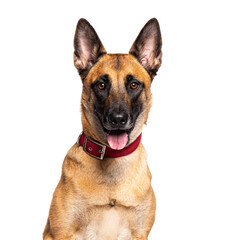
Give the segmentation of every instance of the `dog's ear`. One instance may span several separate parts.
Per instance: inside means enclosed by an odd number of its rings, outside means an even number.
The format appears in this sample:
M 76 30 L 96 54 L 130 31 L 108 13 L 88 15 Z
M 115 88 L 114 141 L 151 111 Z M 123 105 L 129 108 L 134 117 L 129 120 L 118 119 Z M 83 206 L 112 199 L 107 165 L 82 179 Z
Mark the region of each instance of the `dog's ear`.
M 78 22 L 76 29 L 74 40 L 74 63 L 82 79 L 84 79 L 91 67 L 95 64 L 99 57 L 106 53 L 106 51 L 101 42 L 97 34 L 94 29 L 87 20 L 81 18 Z
M 161 64 L 162 52 L 161 53 L 162 42 L 161 38 L 160 27 L 158 22 L 157 19 L 153 18 L 148 21 L 139 34 L 132 46 L 129 52 L 130 54 L 134 55 L 147 71 L 148 71 L 152 78 L 155 76 Z

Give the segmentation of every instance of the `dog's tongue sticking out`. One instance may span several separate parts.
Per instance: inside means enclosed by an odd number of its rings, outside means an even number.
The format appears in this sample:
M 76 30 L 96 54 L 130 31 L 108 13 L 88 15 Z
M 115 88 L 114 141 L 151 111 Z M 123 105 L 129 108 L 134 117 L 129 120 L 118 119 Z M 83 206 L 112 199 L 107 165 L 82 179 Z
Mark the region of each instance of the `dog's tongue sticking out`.
M 127 133 L 123 131 L 124 132 L 113 131 L 109 133 L 108 138 L 108 140 L 107 138 L 110 147 L 115 150 L 120 150 L 124 148 L 127 144 L 128 140 L 128 136 Z

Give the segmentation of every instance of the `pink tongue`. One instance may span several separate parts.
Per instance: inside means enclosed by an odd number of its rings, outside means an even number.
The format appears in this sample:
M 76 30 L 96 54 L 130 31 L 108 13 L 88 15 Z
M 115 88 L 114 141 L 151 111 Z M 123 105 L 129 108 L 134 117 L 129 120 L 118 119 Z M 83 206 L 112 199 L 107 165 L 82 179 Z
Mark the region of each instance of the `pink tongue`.
M 126 132 L 124 132 L 119 134 L 117 133 L 110 133 L 108 136 L 108 141 L 109 145 L 112 149 L 119 150 L 123 149 L 126 145 L 128 141 L 128 136 Z

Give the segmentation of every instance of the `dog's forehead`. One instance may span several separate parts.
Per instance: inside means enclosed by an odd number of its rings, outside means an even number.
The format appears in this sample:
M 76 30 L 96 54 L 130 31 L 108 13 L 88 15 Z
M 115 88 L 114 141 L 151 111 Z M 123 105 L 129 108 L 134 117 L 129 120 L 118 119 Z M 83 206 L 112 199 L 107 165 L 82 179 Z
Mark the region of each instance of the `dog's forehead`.
M 137 80 L 138 78 L 141 82 L 142 80 L 146 86 L 150 86 L 151 82 L 151 78 L 147 72 L 137 60 L 136 58 L 129 54 L 107 54 L 102 57 L 101 58 L 90 71 L 87 77 L 88 81 L 91 83 L 95 81 L 101 76 L 106 75 L 104 74 L 108 75 L 113 84 L 123 82 L 125 82 L 127 74 L 128 75 L 133 75 Z

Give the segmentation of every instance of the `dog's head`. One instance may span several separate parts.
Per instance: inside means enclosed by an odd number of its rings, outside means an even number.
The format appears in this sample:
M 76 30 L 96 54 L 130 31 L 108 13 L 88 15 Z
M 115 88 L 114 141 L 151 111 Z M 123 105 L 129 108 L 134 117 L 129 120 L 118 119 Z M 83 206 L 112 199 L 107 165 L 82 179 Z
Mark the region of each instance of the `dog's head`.
M 133 44 L 128 54 L 107 54 L 97 34 L 91 25 L 84 19 L 80 19 L 77 25 L 74 41 L 74 63 L 81 77 L 83 84 L 82 98 L 81 101 L 83 131 L 87 136 L 96 140 L 115 149 L 121 149 L 134 141 L 140 134 L 143 126 L 146 122 L 151 105 L 152 98 L 150 88 L 153 79 L 161 64 L 161 59 L 162 55 L 161 50 L 162 45 L 159 24 L 156 19 L 152 19 L 146 23 Z

